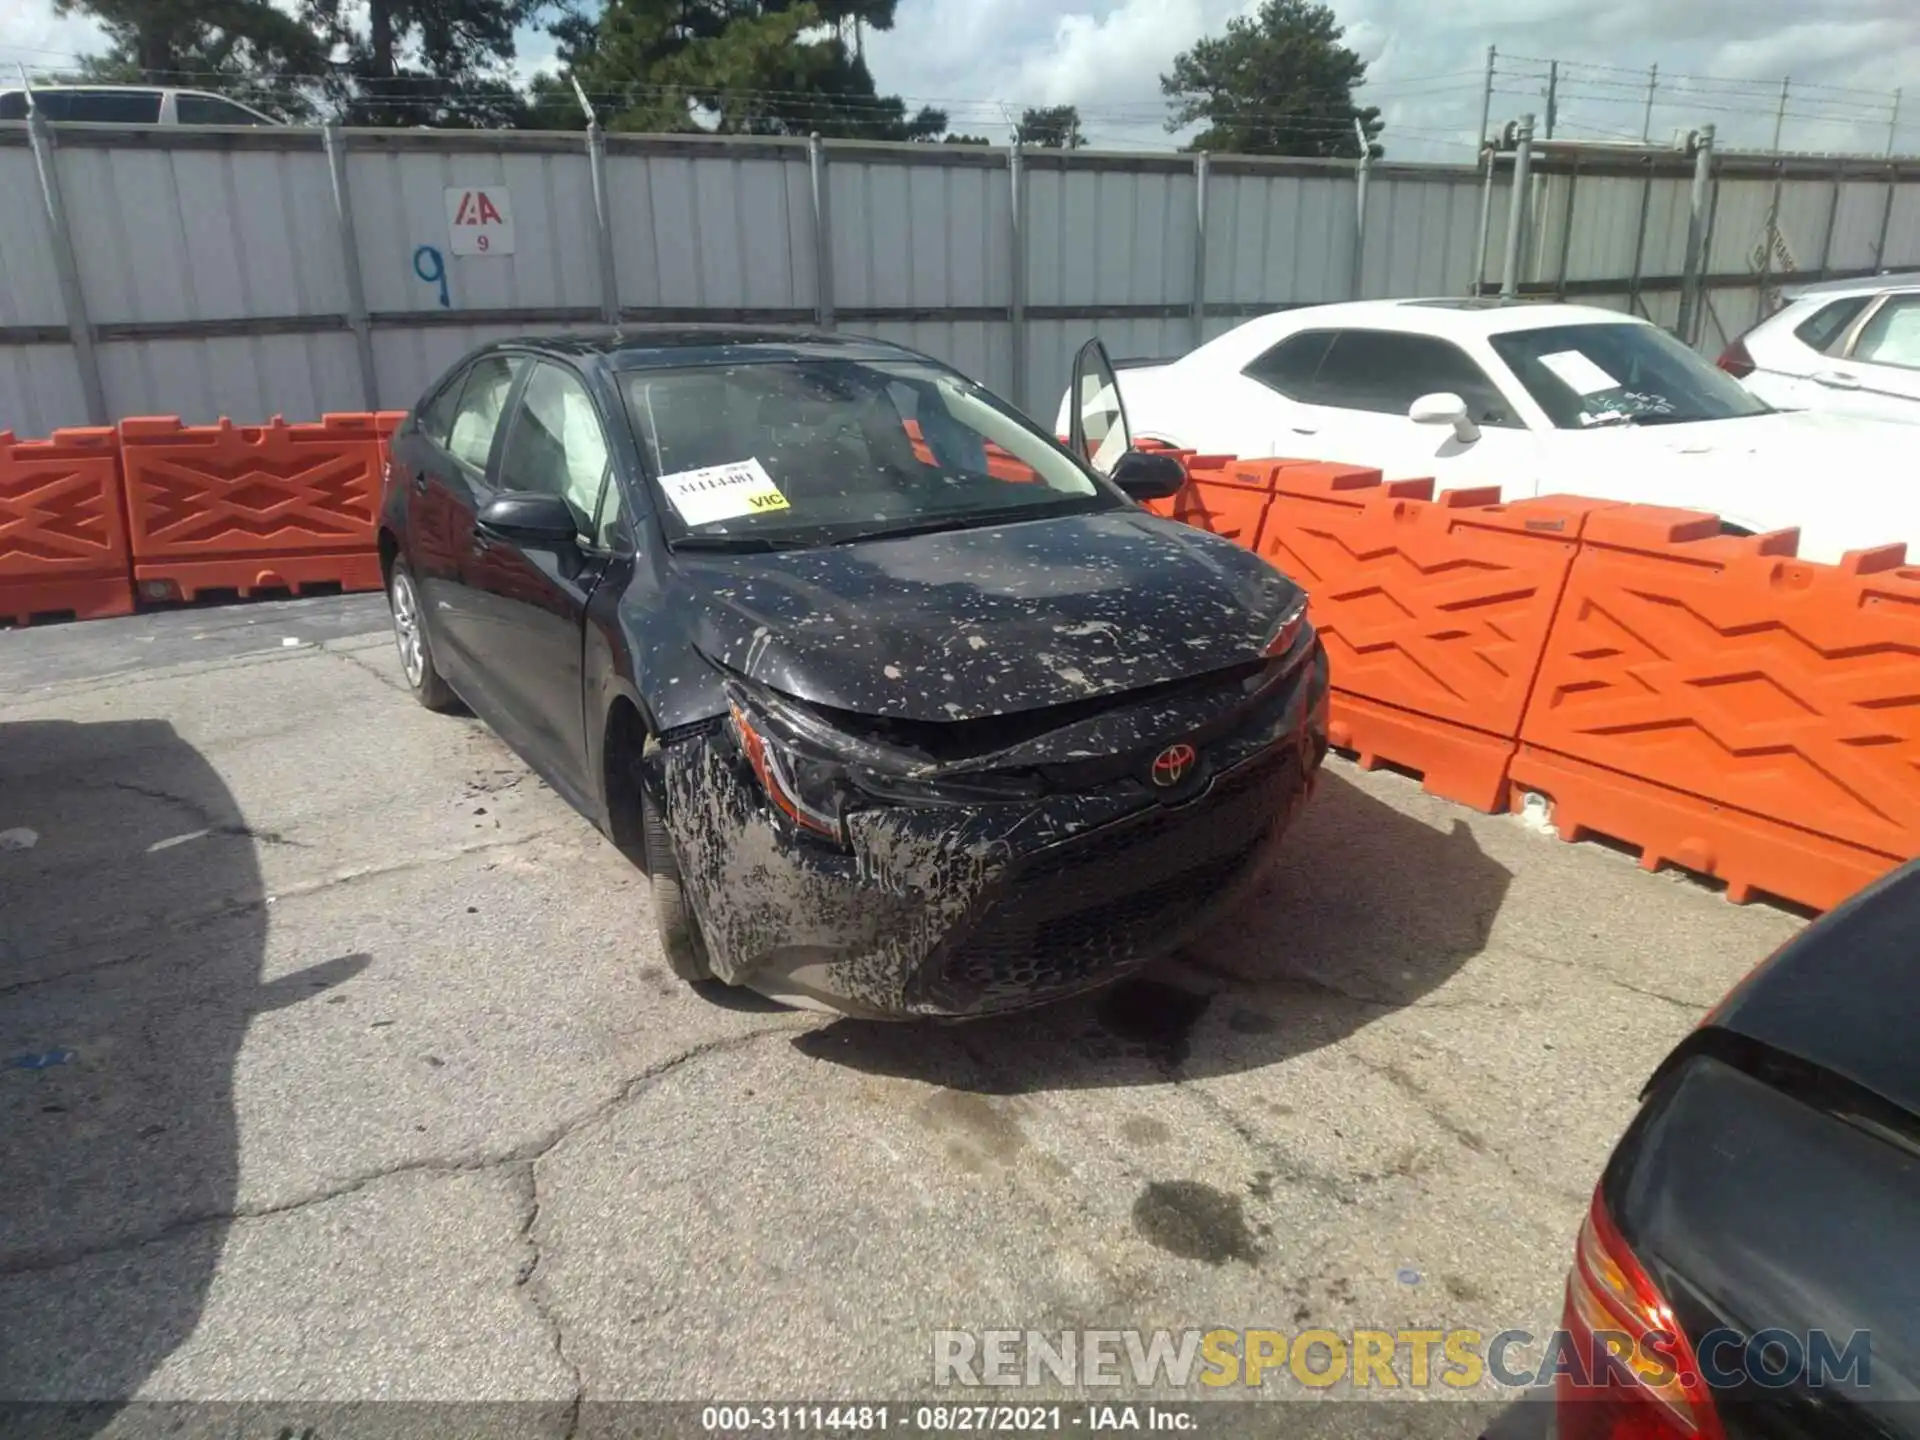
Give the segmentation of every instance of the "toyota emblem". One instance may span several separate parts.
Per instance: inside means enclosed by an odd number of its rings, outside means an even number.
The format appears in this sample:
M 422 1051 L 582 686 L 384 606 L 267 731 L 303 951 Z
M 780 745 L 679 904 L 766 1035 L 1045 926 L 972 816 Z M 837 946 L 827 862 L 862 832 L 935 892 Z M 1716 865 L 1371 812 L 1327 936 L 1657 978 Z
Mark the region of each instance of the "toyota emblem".
M 1160 788 L 1170 788 L 1178 784 L 1192 770 L 1197 758 L 1194 747 L 1183 742 L 1168 747 L 1157 755 L 1152 764 L 1150 773 L 1153 784 Z

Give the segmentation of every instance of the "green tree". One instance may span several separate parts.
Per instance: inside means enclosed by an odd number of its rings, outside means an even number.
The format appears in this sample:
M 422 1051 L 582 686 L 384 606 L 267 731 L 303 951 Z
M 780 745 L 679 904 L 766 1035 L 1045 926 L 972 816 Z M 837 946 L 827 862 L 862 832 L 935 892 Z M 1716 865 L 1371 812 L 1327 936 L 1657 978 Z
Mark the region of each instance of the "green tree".
M 307 118 L 313 111 L 316 87 L 288 77 L 317 75 L 326 63 L 325 44 L 299 20 L 265 0 L 55 0 L 56 14 L 86 14 L 98 22 L 110 42 L 105 53 L 84 59 L 81 68 L 89 78 L 106 82 L 170 84 L 218 90 L 289 119 Z
M 929 106 L 910 116 L 902 99 L 878 94 L 857 42 L 861 30 L 890 28 L 895 0 L 608 0 L 591 32 L 574 17 L 555 28 L 568 74 L 578 78 L 612 128 L 640 131 L 710 131 L 729 134 L 822 135 L 894 140 L 938 139 L 947 129 L 947 115 Z
M 1161 89 L 1169 99 L 1168 131 L 1177 131 L 1202 120 L 1208 125 L 1190 144 L 1197 150 L 1357 159 L 1361 149 L 1353 122 L 1363 125 L 1371 153 L 1381 153 L 1374 141 L 1383 126 L 1377 108 L 1355 106 L 1352 91 L 1365 80 L 1366 63 L 1340 42 L 1344 33 L 1329 6 L 1311 0 L 1265 0 L 1256 14 L 1229 20 L 1224 36 L 1205 39 L 1175 59 L 1172 72 L 1161 76 Z
M 1016 129 L 1016 144 L 1048 148 L 1073 149 L 1081 148 L 1086 144 L 1080 128 L 1081 124 L 1076 105 L 1067 105 L 1025 109 Z
M 516 27 L 535 22 L 556 8 L 555 0 L 326 0 L 304 0 L 303 17 L 336 57 L 326 88 L 341 118 L 348 124 L 395 126 L 501 126 L 525 122 L 528 100 L 518 91 L 512 69 Z

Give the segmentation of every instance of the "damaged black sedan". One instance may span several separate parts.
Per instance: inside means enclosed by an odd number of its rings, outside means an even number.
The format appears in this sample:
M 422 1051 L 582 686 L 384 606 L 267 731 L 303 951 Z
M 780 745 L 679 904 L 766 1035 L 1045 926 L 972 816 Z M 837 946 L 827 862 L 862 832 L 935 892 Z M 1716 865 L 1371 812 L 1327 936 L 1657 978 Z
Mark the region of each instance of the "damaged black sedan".
M 1106 982 L 1178 943 L 1245 890 L 1308 789 L 1325 752 L 1326 661 L 1298 588 L 1254 554 L 1140 508 L 1181 483 L 1175 461 L 1129 452 L 1111 378 L 1098 363 L 1082 375 L 1091 464 L 951 368 L 875 340 L 735 330 L 665 329 L 491 344 L 458 363 L 413 410 L 392 442 L 379 542 L 402 664 L 415 696 L 433 710 L 465 703 L 649 873 L 662 946 L 676 974 L 747 986 L 779 999 L 877 1017 L 973 1015 L 1043 1002 Z

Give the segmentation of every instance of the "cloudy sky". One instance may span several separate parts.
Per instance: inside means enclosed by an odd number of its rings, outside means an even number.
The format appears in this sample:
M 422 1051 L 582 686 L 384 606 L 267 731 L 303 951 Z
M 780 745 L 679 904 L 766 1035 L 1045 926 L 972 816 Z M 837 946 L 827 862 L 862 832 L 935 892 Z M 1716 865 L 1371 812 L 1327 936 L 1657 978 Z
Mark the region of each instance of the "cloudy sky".
M 1726 146 L 1767 148 L 1772 140 L 1782 78 L 1790 76 L 1782 143 L 1788 149 L 1884 152 L 1896 87 L 1907 87 L 1898 142 L 1902 153 L 1920 152 L 1920 2 L 1903 0 L 1473 0 L 1447 6 L 1428 0 L 1334 0 L 1349 42 L 1370 65 L 1365 98 L 1385 112 L 1387 153 L 1397 159 L 1470 160 L 1480 112 L 1488 45 L 1498 47 L 1494 123 L 1544 108 L 1548 58 L 1562 59 L 1558 133 L 1572 137 L 1638 139 L 1643 129 L 1649 66 L 1660 66 L 1651 129 L 1656 139 L 1712 121 Z M 868 58 L 882 89 L 948 109 L 955 129 L 1005 139 L 1008 117 L 1027 105 L 1076 103 L 1093 144 L 1116 149 L 1169 148 L 1157 78 L 1180 50 L 1257 6 L 1257 0 L 900 0 L 895 29 L 868 37 Z M 97 45 L 97 33 L 86 19 L 53 15 L 52 0 L 14 0 L 0 6 L 0 65 L 57 66 Z M 551 50 L 544 37 L 527 36 L 522 63 L 537 65 Z

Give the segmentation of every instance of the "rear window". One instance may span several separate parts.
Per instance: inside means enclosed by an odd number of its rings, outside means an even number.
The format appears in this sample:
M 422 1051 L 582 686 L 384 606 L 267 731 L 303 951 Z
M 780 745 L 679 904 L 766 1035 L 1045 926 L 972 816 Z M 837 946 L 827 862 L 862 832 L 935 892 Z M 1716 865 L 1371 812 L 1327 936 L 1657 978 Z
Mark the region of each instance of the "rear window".
M 256 126 L 267 123 L 261 116 L 237 103 L 220 97 L 183 92 L 176 95 L 175 107 L 177 122 L 182 125 L 223 125 Z
M 0 120 L 25 120 L 28 115 L 27 97 L 23 92 L 17 91 L 0 92 Z
M 1833 301 L 1817 310 L 1793 330 L 1796 337 L 1811 348 L 1822 353 L 1829 353 L 1844 334 L 1849 325 L 1858 317 L 1872 297 L 1858 296 Z

